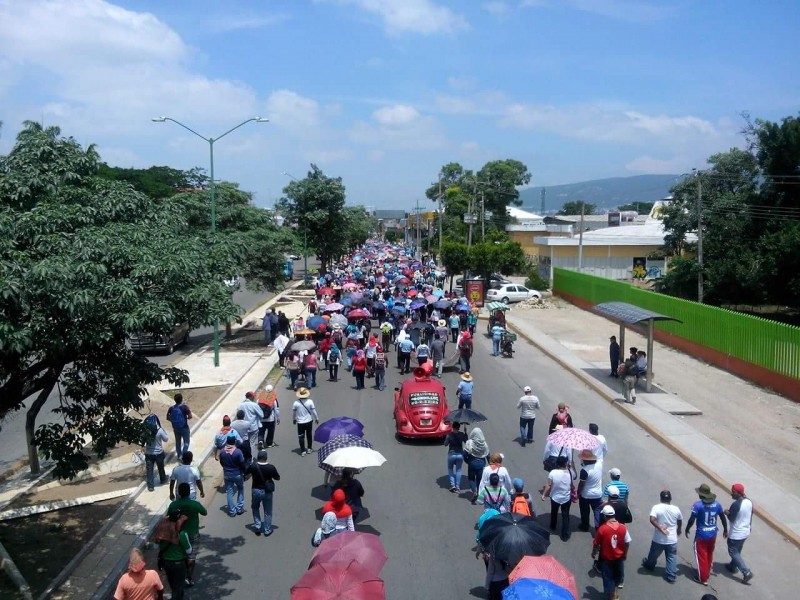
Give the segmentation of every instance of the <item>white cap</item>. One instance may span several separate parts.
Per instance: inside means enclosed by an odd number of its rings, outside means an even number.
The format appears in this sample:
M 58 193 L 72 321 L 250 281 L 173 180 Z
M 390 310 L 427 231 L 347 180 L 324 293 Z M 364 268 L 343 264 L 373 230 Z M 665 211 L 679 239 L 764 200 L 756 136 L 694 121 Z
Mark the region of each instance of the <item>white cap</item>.
M 274 390 L 274 389 L 273 385 L 270 384 L 266 386 L 265 391 L 270 392 Z
M 613 485 L 609 485 L 607 489 L 607 494 L 608 492 L 609 497 L 614 496 L 618 496 L 620 495 L 620 491 L 618 487 Z
M 532 390 L 530 386 L 525 386 L 523 389 L 524 392 L 526 393 L 530 393 Z
M 613 477 L 620 478 L 622 473 L 620 469 L 615 467 L 609 470 L 609 475 Z
M 607 516 L 615 516 L 615 508 L 609 505 L 605 505 L 601 510 L 601 514 Z

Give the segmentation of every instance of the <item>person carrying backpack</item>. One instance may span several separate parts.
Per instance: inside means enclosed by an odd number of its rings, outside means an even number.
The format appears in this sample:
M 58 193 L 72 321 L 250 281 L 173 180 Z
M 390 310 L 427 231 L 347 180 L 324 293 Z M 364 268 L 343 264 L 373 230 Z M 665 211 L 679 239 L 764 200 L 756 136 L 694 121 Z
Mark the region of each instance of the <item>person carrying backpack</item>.
M 258 434 L 258 439 L 259 449 L 275 447 L 274 440 L 275 426 L 280 423 L 280 415 L 278 398 L 273 386 L 269 384 L 258 394 L 258 404 L 263 413 Z
M 187 421 L 193 417 L 191 410 L 183 402 L 183 395 L 179 393 L 174 396 L 174 405 L 168 409 L 166 417 L 172 424 L 175 437 L 177 458 L 180 460 L 183 453 L 189 450 L 190 442 L 190 429 Z
M 528 516 L 536 517 L 535 509 L 531 498 L 528 493 L 523 491 L 524 487 L 524 481 L 519 478 L 515 478 L 512 483 L 514 490 L 511 496 L 511 508 L 510 512 Z

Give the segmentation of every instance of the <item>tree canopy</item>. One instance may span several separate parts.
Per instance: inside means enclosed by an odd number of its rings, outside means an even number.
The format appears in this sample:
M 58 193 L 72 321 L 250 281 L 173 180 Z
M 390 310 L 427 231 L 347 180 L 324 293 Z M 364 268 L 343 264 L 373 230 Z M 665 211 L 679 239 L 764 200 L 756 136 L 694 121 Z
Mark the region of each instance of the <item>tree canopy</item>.
M 559 215 L 580 215 L 583 209 L 585 215 L 594 215 L 596 210 L 596 205 L 591 203 L 587 203 L 581 200 L 576 201 L 572 201 L 564 203 L 561 209 L 556 213 Z
M 91 448 L 101 457 L 119 441 L 139 442 L 143 386 L 165 378 L 177 386 L 187 379 L 184 371 L 161 367 L 132 352 L 126 343 L 129 333 L 140 331 L 168 333 L 177 322 L 186 321 L 195 326 L 231 319 L 239 313 L 222 281 L 223 267 L 231 263 L 225 244 L 210 244 L 207 236 L 194 236 L 180 203 L 154 201 L 128 184 L 98 177 L 99 157 L 94 147 L 82 148 L 74 139 L 62 137 L 59 129 L 27 122 L 8 155 L 0 157 L 0 418 L 10 411 L 27 409 L 26 428 L 32 469 L 37 470 L 39 453 L 56 461 L 56 476 L 71 477 L 87 466 L 86 442 L 91 438 Z M 37 413 L 55 388 L 60 394 L 60 405 L 56 410 L 62 421 L 35 428 Z

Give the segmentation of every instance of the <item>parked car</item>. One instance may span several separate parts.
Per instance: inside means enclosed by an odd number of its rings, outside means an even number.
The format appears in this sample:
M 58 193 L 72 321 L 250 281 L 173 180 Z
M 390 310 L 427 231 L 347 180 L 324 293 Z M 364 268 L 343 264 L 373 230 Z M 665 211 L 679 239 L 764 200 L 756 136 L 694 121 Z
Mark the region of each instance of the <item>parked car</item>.
M 183 322 L 175 325 L 172 332 L 168 335 L 160 335 L 151 333 L 141 332 L 133 334 L 129 337 L 131 349 L 137 352 L 156 351 L 162 351 L 168 354 L 172 354 L 177 346 L 187 343 L 189 339 L 190 327 L 188 322 Z
M 505 278 L 499 274 L 492 274 L 489 278 L 489 287 L 494 288 L 499 285 L 511 283 L 511 281 Z M 478 276 L 469 276 L 467 279 L 471 281 L 483 281 L 485 278 Z M 455 279 L 455 285 L 459 287 L 463 287 L 464 283 L 463 277 Z
M 295 254 L 291 254 L 290 253 L 289 258 L 294 261 L 300 260 L 300 256 L 299 256 Z
M 486 301 L 499 301 L 507 304 L 524 300 L 534 297 L 541 298 L 541 293 L 536 290 L 529 289 L 522 285 L 510 283 L 503 284 L 496 288 L 489 289 L 486 293 Z
M 395 389 L 393 414 L 395 419 L 397 436 L 404 438 L 444 438 L 451 430 L 451 423 L 445 423 L 444 419 L 449 412 L 444 388 L 440 381 L 431 377 L 432 369 L 429 361 L 422 367 L 415 369 L 412 376 Z

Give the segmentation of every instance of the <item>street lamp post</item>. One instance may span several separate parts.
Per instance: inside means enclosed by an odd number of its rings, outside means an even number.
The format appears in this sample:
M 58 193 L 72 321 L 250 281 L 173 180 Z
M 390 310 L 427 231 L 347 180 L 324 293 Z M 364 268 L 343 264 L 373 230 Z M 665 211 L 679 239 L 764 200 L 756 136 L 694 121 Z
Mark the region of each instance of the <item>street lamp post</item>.
M 212 244 L 216 229 L 216 196 L 214 172 L 214 143 L 235 130 L 250 122 L 254 122 L 261 123 L 270 121 L 267 118 L 257 117 L 250 118 L 242 122 L 215 138 L 204 136 L 186 125 L 170 117 L 161 116 L 152 119 L 153 122 L 162 123 L 168 121 L 175 123 L 205 141 L 209 144 L 210 160 L 210 203 Z M 213 340 L 214 354 L 214 367 L 219 367 L 220 336 L 219 335 L 219 320 L 217 319 L 214 324 Z

